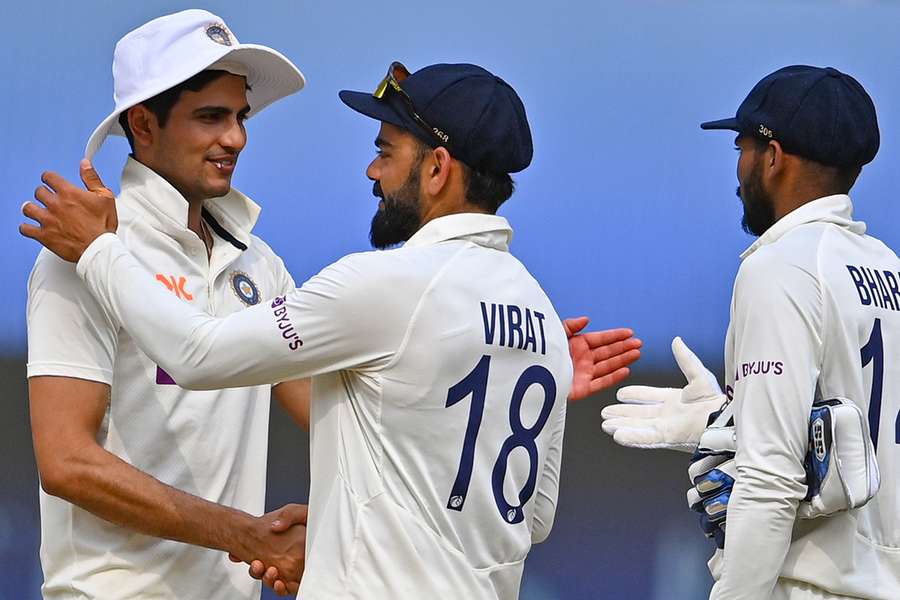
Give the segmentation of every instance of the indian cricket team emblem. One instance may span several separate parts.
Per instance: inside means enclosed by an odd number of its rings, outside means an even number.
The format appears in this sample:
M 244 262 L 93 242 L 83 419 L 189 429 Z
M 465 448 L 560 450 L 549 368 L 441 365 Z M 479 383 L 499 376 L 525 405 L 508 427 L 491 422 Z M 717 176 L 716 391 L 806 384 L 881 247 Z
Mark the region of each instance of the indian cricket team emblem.
M 214 24 L 207 27 L 206 34 L 211 40 L 221 45 L 230 46 L 232 45 L 231 37 L 228 31 L 223 24 Z
M 260 302 L 260 296 L 258 288 L 248 274 L 240 271 L 233 271 L 230 276 L 231 286 L 232 290 L 241 301 L 248 306 L 252 306 Z

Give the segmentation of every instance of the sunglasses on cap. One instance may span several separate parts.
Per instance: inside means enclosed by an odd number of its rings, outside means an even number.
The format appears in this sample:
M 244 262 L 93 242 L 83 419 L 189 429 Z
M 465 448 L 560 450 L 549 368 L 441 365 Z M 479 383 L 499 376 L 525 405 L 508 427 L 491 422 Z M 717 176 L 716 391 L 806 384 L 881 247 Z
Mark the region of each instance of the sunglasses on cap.
M 394 60 L 389 67 L 386 75 L 378 85 L 373 93 L 375 99 L 383 100 L 388 90 L 393 89 L 404 101 L 409 116 L 436 141 L 439 146 L 449 146 L 449 136 L 437 128 L 430 125 L 417 113 L 411 98 L 402 88 L 400 84 L 410 76 L 409 70 L 400 62 Z

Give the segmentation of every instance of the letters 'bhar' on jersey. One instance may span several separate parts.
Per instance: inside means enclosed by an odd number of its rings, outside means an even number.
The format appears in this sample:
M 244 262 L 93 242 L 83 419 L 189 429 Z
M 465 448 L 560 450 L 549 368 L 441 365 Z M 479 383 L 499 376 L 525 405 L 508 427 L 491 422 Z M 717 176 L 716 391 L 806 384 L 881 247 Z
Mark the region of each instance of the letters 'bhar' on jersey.
M 725 551 L 710 562 L 715 575 L 721 575 L 711 597 L 752 598 L 768 596 L 777 577 L 810 584 L 835 594 L 886 600 L 900 598 L 900 480 L 897 475 L 900 441 L 900 259 L 882 242 L 865 234 L 865 224 L 852 220 L 852 204 L 846 195 L 816 199 L 783 217 L 746 251 L 735 285 L 726 349 L 726 393 L 733 397 L 737 445 L 737 478 L 729 504 Z M 854 510 L 812 520 L 796 520 L 796 506 L 806 493 L 803 459 L 808 449 L 809 414 L 814 400 L 839 397 L 852 399 L 868 419 L 882 478 L 880 490 L 868 504 Z

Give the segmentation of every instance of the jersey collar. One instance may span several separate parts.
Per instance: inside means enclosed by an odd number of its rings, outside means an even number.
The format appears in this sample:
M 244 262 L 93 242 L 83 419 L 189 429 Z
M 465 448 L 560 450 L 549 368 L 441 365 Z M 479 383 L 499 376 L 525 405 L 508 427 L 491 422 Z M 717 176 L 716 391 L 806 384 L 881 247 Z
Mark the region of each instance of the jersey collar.
M 430 221 L 422 227 L 405 243 L 403 247 L 414 247 L 430 245 L 453 239 L 464 239 L 479 245 L 507 252 L 512 236 L 512 230 L 507 220 L 501 216 L 476 213 L 460 213 L 437 218 Z
M 743 260 L 761 247 L 772 243 L 776 241 L 789 231 L 801 225 L 814 222 L 831 223 L 847 229 L 851 232 L 860 235 L 864 234 L 867 226 L 861 221 L 854 221 L 852 217 L 853 207 L 849 195 L 839 194 L 824 197 L 808 202 L 781 218 L 740 255 Z
M 164 232 L 177 236 L 187 231 L 188 203 L 180 193 L 167 181 L 156 172 L 129 156 L 123 171 L 121 182 L 122 198 L 133 199 L 130 204 L 141 216 L 153 222 Z M 203 217 L 212 226 L 216 233 L 241 249 L 246 249 L 250 241 L 250 233 L 258 218 L 261 209 L 258 205 L 233 187 L 225 196 L 204 201 Z

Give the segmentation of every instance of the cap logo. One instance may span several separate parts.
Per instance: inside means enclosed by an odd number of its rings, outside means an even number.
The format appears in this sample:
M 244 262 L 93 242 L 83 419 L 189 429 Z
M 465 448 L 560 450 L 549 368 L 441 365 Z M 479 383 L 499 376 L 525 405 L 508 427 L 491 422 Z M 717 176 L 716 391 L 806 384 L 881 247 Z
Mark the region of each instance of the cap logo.
M 231 37 L 224 24 L 212 24 L 207 27 L 206 34 L 212 41 L 221 45 L 228 46 L 232 45 Z
M 774 135 L 773 131 L 762 124 L 760 124 L 758 129 L 758 133 L 761 135 L 771 139 Z

